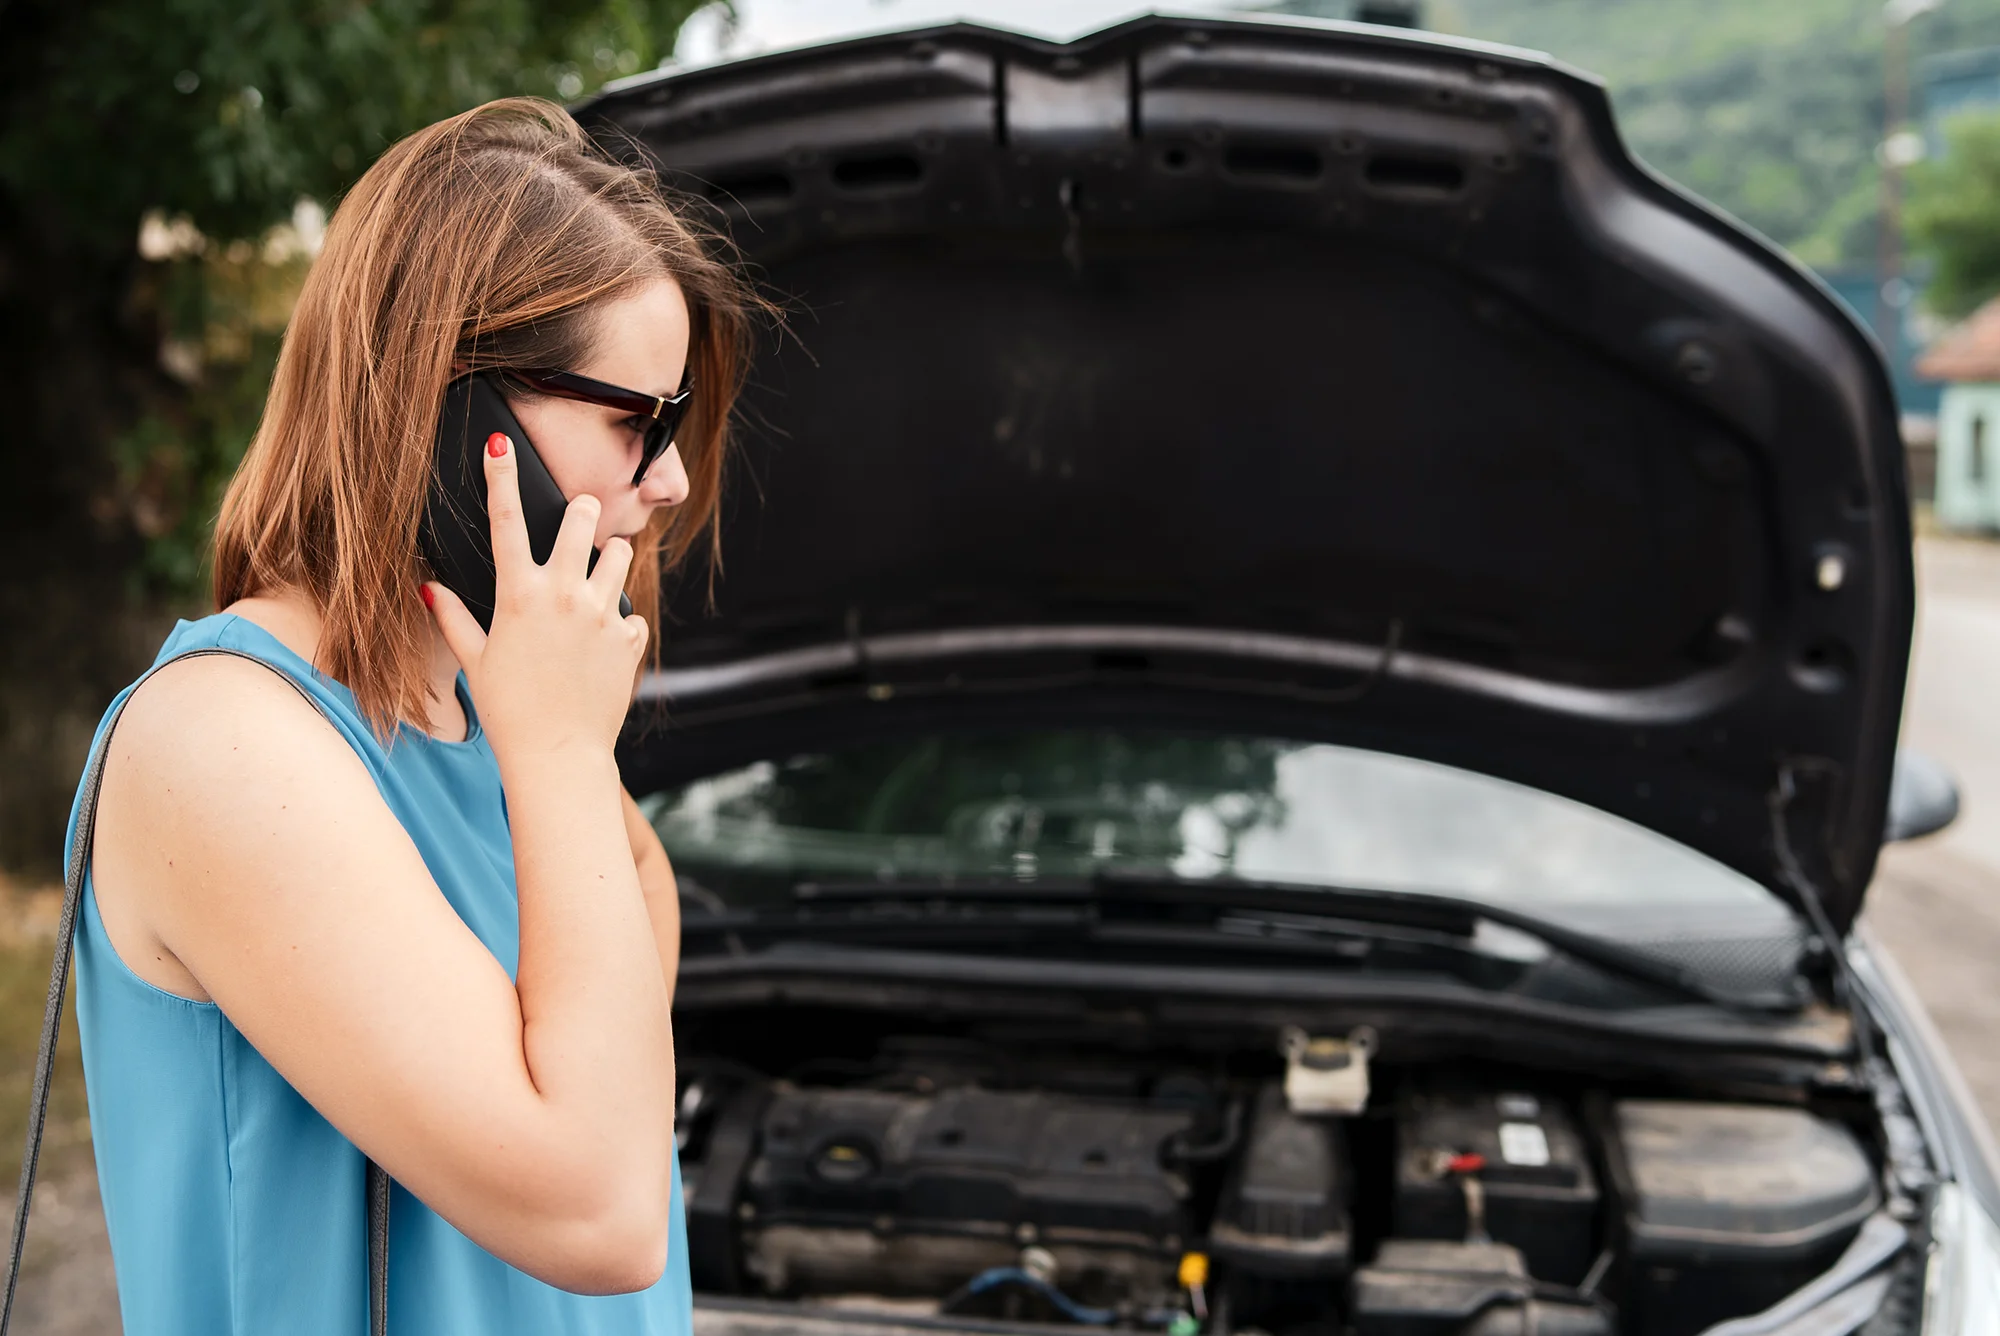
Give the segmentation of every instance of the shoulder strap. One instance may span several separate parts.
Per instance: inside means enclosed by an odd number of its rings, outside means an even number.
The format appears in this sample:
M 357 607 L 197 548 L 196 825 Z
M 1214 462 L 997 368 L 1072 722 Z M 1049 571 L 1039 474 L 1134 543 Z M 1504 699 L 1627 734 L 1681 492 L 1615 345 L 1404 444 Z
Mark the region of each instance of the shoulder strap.
M 65 894 L 57 926 L 55 950 L 30 1100 L 31 1104 L 4 1289 L 0 1296 L 0 1336 L 5 1336 L 15 1298 L 49 1098 L 49 1089 L 72 958 L 76 920 L 92 850 L 97 806 L 108 747 L 120 717 L 139 685 L 169 664 L 196 657 L 223 655 L 240 658 L 267 666 L 324 715 L 324 707 L 287 674 L 255 656 L 218 646 L 190 651 L 156 665 L 142 676 L 111 716 L 87 761 L 73 840 L 66 867 Z M 389 1203 L 390 1179 L 370 1160 L 366 1165 L 369 1285 L 369 1330 L 372 1336 L 386 1336 Z

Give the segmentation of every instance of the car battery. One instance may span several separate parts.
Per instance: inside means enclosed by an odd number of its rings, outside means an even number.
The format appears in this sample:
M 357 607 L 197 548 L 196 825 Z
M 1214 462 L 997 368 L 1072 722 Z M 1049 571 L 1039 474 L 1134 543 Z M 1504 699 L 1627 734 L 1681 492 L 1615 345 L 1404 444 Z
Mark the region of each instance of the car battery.
M 1523 1092 L 1413 1093 L 1399 1107 L 1393 1233 L 1400 1238 L 1462 1241 L 1484 1237 L 1519 1249 L 1533 1278 L 1572 1285 L 1583 1279 L 1595 1258 L 1599 1188 L 1583 1139 L 1566 1109 L 1552 1099 Z
M 1626 1305 L 1638 1336 L 1692 1336 L 1720 1321 L 1762 1311 L 1833 1265 L 1865 1219 L 1880 1206 L 1880 1190 L 1869 1158 L 1851 1129 L 1799 1108 L 1626 1099 L 1614 1105 L 1605 1137 L 1610 1191 L 1625 1213 Z

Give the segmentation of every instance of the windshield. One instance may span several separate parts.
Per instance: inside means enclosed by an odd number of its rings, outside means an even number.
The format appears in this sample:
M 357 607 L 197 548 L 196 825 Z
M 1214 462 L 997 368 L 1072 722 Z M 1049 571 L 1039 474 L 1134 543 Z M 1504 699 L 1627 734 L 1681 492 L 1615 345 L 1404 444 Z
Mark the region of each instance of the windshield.
M 998 735 L 937 735 L 870 742 L 764 761 L 651 795 L 642 803 L 678 870 L 738 907 L 784 902 L 797 882 L 823 880 L 1087 876 L 1106 869 L 1441 893 L 1541 911 L 1614 906 L 1772 911 L 1777 902 L 1757 884 L 1682 846 L 1624 820 L 1547 793 L 1446 766 L 1347 747 L 1252 737 L 1212 737 L 1099 730 L 1052 730 Z

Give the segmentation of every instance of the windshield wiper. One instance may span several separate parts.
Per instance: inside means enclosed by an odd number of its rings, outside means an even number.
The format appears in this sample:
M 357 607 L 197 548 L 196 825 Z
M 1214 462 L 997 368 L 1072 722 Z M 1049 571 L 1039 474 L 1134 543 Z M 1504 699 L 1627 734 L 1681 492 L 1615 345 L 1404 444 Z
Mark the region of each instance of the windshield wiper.
M 823 939 L 908 940 L 929 943 L 958 937 L 997 945 L 1049 938 L 1073 939 L 1092 931 L 1098 919 L 1094 899 L 1088 883 L 1009 883 L 999 895 L 981 894 L 981 884 L 907 883 L 799 884 L 792 907 L 718 908 L 699 915 L 682 915 L 683 935 L 724 939 L 734 954 L 744 954 L 744 943 L 808 935 Z
M 1097 878 L 1101 886 L 1149 896 L 1171 896 L 1198 903 L 1296 914 L 1335 915 L 1350 920 L 1453 932 L 1468 938 L 1475 936 L 1481 921 L 1522 933 L 1606 975 L 1672 992 L 1690 1000 L 1734 1010 L 1790 1012 L 1803 1000 L 1795 993 L 1769 992 L 1750 995 L 1717 988 L 1699 973 L 1618 942 L 1515 908 L 1440 893 L 1263 882 L 1184 878 L 1175 874 L 1107 872 Z
M 1697 972 L 1625 945 L 1514 908 L 1438 893 L 1184 876 L 1168 871 L 1101 871 L 1091 878 L 810 882 L 794 887 L 794 913 L 774 919 L 757 915 L 760 926 L 868 931 L 901 925 L 915 930 L 1013 926 L 1032 932 L 1111 928 L 1127 938 L 1223 932 L 1260 925 L 1304 941 L 1316 936 L 1367 937 L 1446 946 L 1477 953 L 1482 923 L 1516 932 L 1610 977 L 1734 1012 L 1794 1013 L 1804 1000 L 1797 988 L 1744 994 L 1715 986 Z

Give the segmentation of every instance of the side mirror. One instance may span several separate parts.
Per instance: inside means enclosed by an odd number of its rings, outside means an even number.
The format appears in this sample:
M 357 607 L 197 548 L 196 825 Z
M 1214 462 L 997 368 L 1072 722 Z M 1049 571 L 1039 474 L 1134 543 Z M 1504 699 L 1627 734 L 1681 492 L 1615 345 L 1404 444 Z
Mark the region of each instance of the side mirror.
M 1960 799 L 1956 783 L 1940 763 L 1925 755 L 1906 749 L 1899 749 L 1895 758 L 1884 838 L 1885 843 L 1915 839 L 1939 831 L 1952 823 L 1959 813 Z

